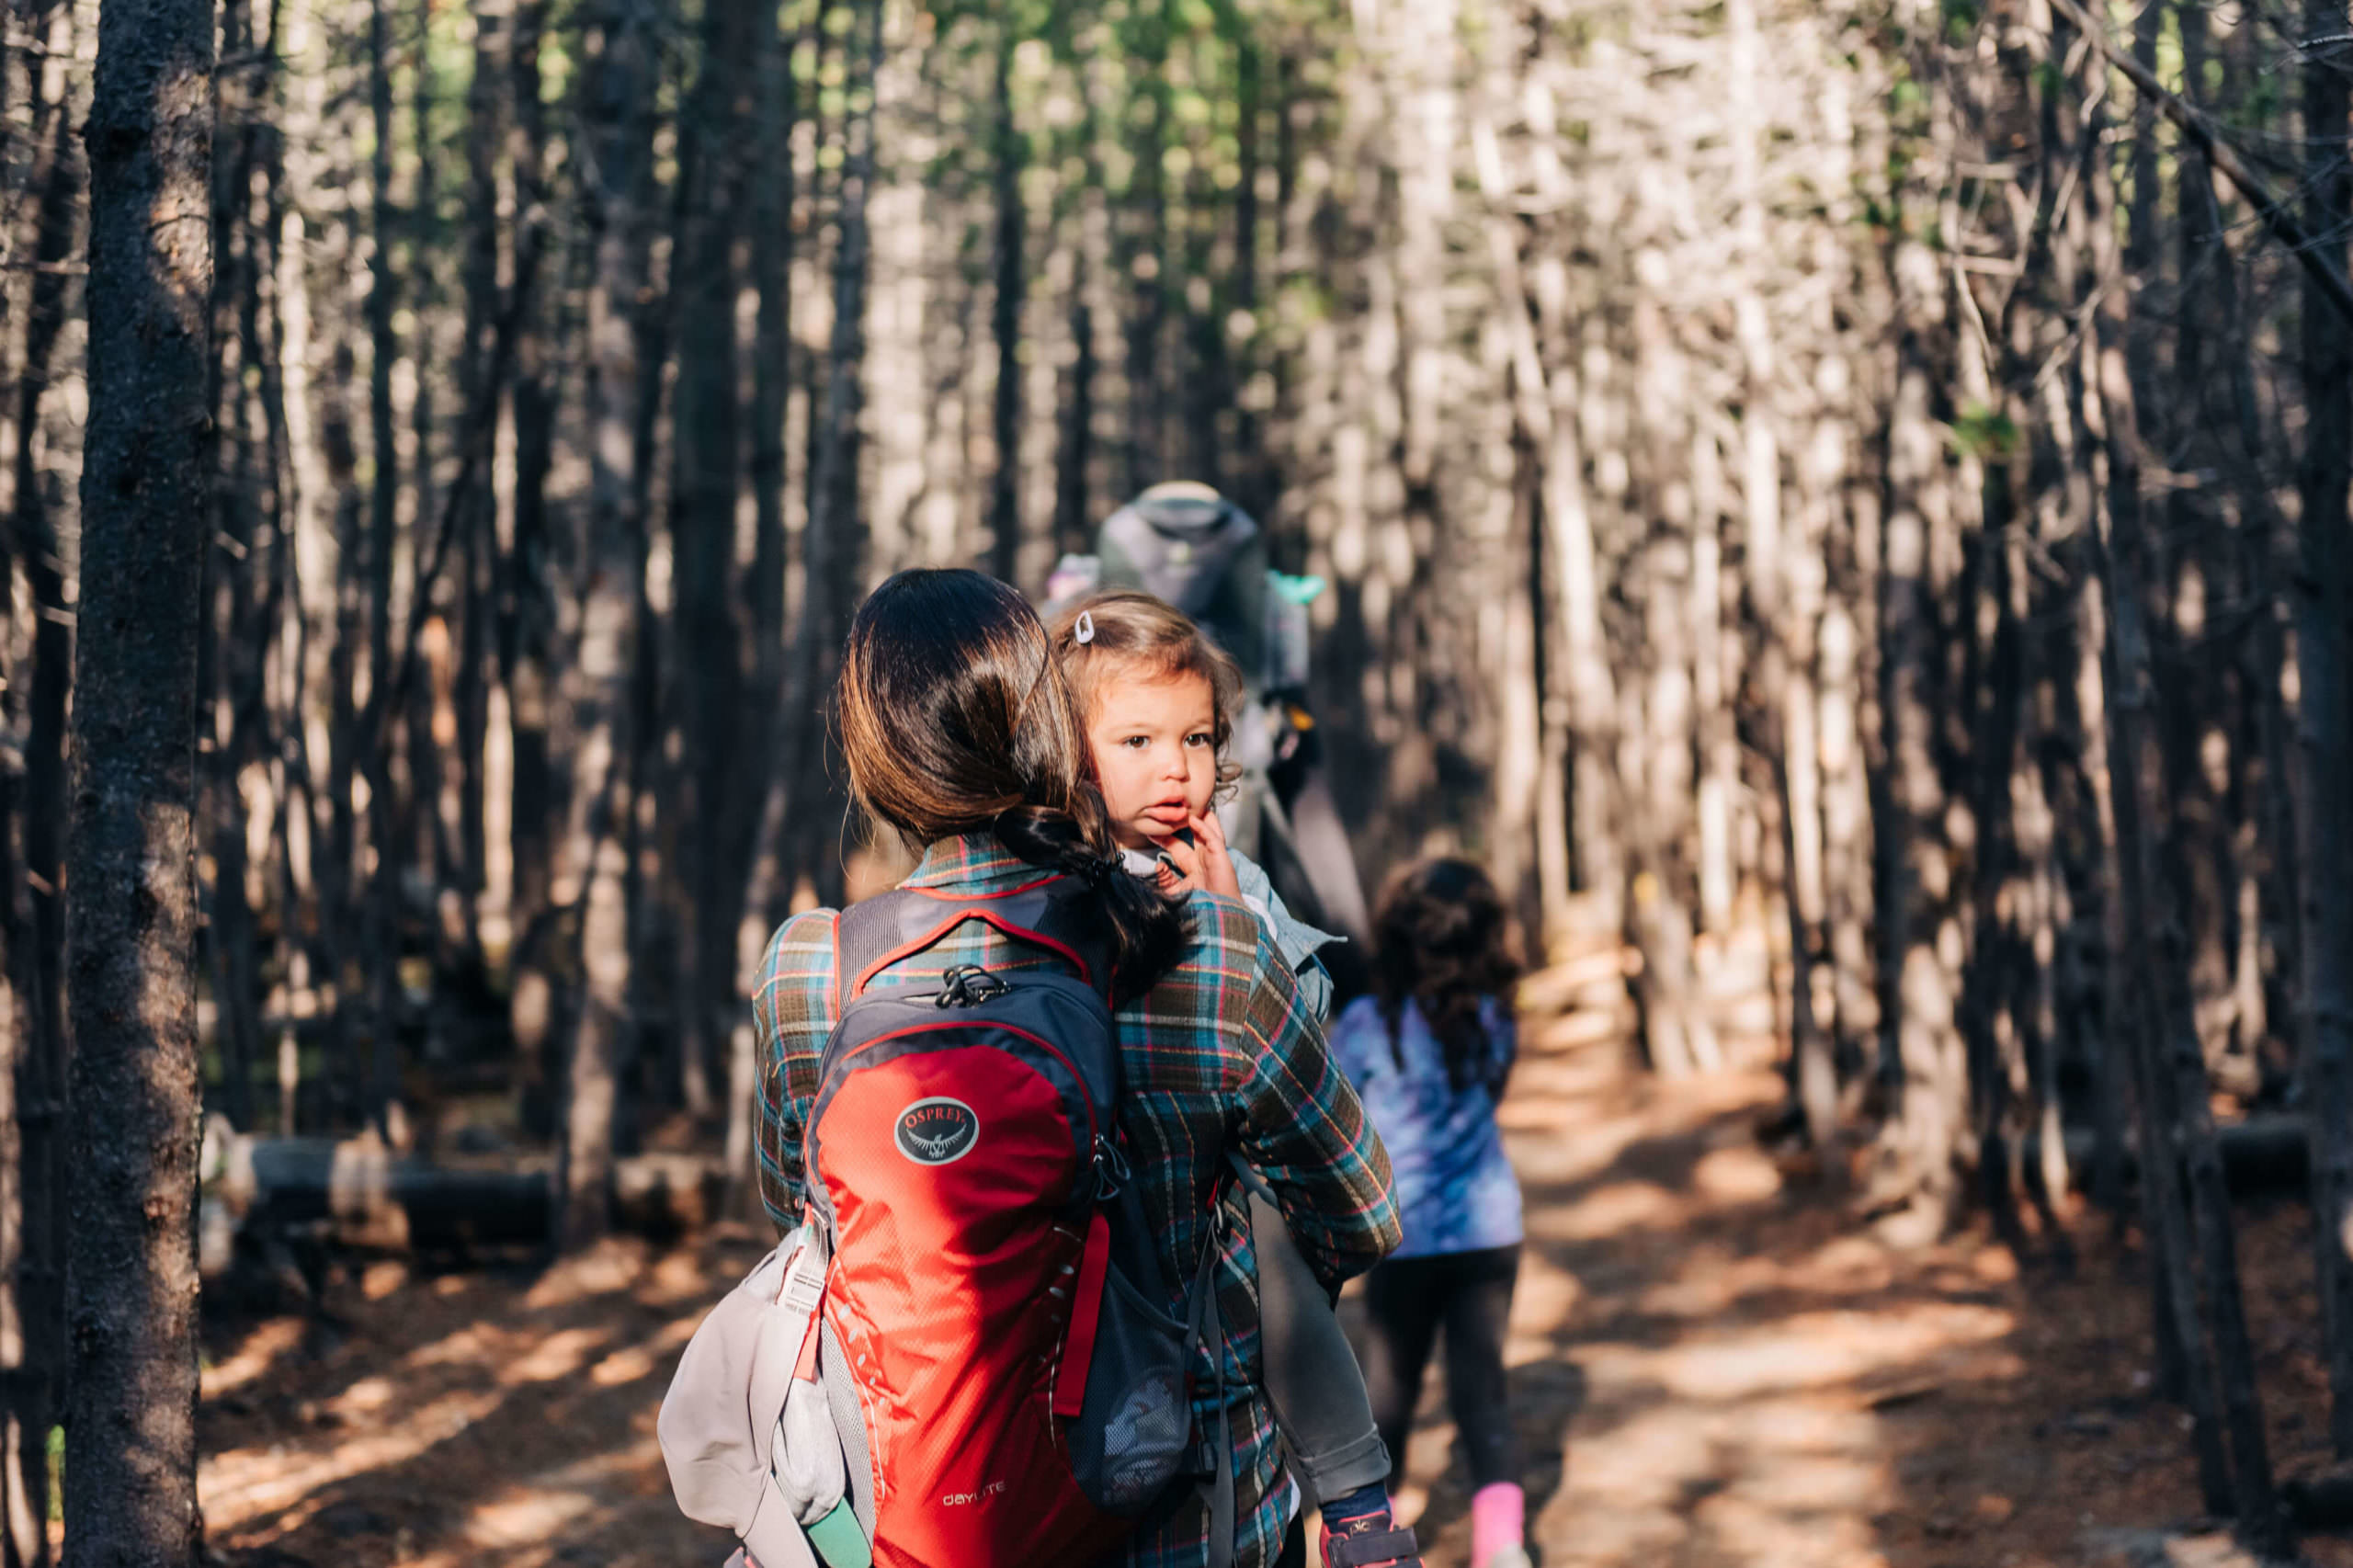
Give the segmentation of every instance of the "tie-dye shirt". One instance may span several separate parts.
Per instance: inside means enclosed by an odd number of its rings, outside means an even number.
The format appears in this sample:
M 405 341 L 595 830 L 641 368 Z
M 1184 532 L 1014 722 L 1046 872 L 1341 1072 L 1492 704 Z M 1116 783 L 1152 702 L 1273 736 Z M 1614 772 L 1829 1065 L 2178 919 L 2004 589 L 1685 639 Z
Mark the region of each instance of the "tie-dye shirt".
M 1404 1238 L 1393 1257 L 1479 1250 L 1512 1244 L 1523 1240 L 1521 1194 L 1495 1123 L 1494 1095 L 1479 1081 L 1457 1091 L 1449 1083 L 1442 1046 L 1410 1000 L 1401 1012 L 1398 1043 L 1404 1062 L 1401 1072 L 1388 1026 L 1374 997 L 1357 998 L 1330 1029 L 1329 1041 L 1389 1153 Z M 1482 1003 L 1482 1020 L 1494 1070 L 1480 1076 L 1499 1079 L 1516 1053 L 1516 1030 L 1508 1013 L 1491 997 Z

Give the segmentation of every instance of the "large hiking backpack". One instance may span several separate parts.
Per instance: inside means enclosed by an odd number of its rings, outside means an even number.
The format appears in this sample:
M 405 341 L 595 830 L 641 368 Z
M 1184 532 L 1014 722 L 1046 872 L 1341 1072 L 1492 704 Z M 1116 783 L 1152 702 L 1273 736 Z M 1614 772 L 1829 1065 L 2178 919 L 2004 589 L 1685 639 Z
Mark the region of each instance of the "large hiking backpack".
M 1231 1461 L 1223 1442 L 1195 1444 L 1188 1383 L 1197 1346 L 1217 1334 L 1207 1251 L 1182 1321 L 1165 1310 L 1170 1298 L 1117 1127 L 1122 1070 L 1108 1003 L 1109 959 L 1075 883 L 1052 876 L 997 896 L 969 898 L 904 889 L 856 904 L 838 916 L 835 933 L 839 1020 L 825 1046 L 805 1140 L 812 1222 L 830 1246 L 816 1356 L 847 1456 L 851 1501 L 881 1568 L 1086 1568 L 1213 1470 L 1212 1511 L 1231 1540 Z M 882 971 L 974 920 L 1059 958 L 1073 971 L 951 969 L 934 985 L 875 984 Z
M 1263 688 L 1267 675 L 1267 545 L 1259 525 L 1242 508 L 1206 485 L 1179 483 L 1154 486 L 1105 519 L 1097 537 L 1103 585 L 1140 588 L 1168 603 L 1191 619 L 1236 660 L 1252 689 Z

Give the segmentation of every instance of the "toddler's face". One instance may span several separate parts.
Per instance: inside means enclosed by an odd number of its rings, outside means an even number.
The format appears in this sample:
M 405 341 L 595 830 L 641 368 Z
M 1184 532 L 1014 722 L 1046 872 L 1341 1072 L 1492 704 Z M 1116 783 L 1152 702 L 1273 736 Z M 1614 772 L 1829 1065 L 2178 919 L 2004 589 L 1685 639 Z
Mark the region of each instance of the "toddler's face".
M 1174 837 L 1193 818 L 1207 813 L 1217 782 L 1214 700 L 1209 683 L 1196 675 L 1114 670 L 1097 683 L 1087 732 L 1097 777 L 1119 840 L 1126 848 L 1145 849 Z

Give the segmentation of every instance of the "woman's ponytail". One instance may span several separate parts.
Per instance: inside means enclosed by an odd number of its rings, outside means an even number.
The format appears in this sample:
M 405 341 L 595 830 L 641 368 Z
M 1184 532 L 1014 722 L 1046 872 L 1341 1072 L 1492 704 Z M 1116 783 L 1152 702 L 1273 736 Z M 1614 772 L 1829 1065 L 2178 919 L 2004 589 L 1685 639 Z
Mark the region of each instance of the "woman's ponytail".
M 1181 905 L 1155 883 L 1128 872 L 1119 856 L 1097 849 L 1076 815 L 1059 808 L 1024 803 L 999 814 L 993 827 L 1001 844 L 1028 863 L 1061 872 L 1088 884 L 1115 938 L 1115 990 L 1123 996 L 1142 993 L 1183 960 L 1189 944 L 1189 924 Z

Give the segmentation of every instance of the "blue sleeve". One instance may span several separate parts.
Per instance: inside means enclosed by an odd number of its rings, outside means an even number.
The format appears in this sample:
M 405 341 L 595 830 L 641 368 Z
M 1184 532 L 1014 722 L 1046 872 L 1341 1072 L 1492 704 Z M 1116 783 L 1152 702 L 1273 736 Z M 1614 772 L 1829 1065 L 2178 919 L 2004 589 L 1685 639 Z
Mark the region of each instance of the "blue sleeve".
M 1329 1019 L 1333 990 L 1331 979 L 1316 953 L 1324 947 L 1345 939 L 1297 920 L 1272 887 L 1267 874 L 1245 855 L 1230 850 L 1243 900 L 1262 921 L 1284 961 L 1292 969 L 1302 994 L 1319 1023 Z
M 1361 995 L 1349 1005 L 1327 1030 L 1331 1051 L 1352 1083 L 1360 1085 L 1378 1071 L 1378 1060 L 1386 1060 L 1386 1028 L 1374 998 Z

